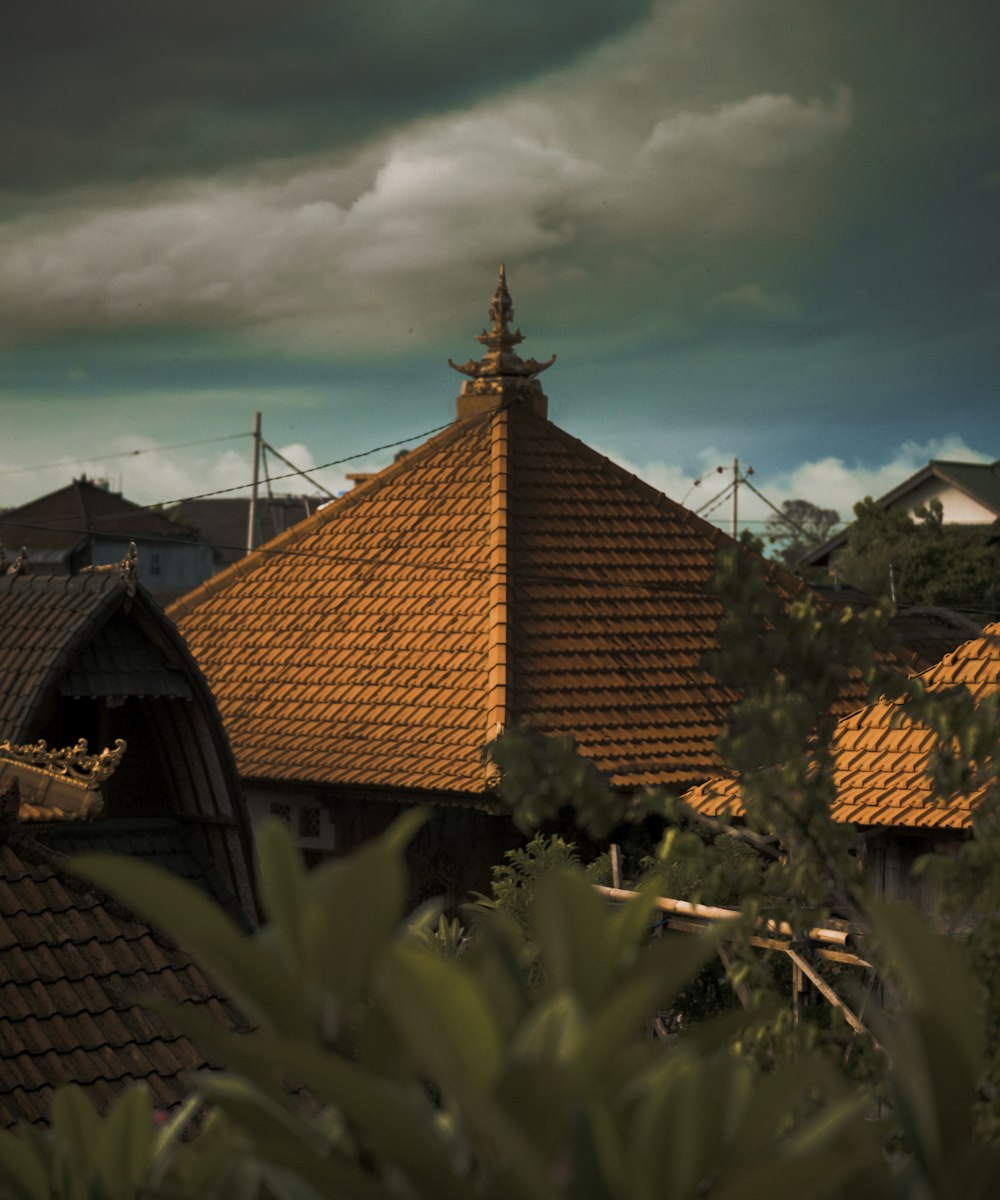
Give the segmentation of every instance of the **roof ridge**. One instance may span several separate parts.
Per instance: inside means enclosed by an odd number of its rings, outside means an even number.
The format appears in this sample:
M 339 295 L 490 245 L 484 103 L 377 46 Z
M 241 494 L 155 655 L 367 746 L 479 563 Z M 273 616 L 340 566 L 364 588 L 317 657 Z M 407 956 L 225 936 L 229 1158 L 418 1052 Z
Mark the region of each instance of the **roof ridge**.
M 486 711 L 486 742 L 491 742 L 507 728 L 510 716 L 509 672 L 511 619 L 510 608 L 510 577 L 508 560 L 510 528 L 510 455 L 512 451 L 509 410 L 505 408 L 492 415 L 490 457 L 490 521 L 487 587 L 488 609 Z M 495 786 L 497 769 L 487 764 L 486 787 Z
M 169 605 L 165 611 L 175 622 L 199 606 L 202 601 L 230 586 L 265 563 L 270 555 L 280 552 L 287 543 L 299 540 L 314 529 L 321 527 L 364 497 L 368 497 L 444 445 L 465 435 L 477 424 L 484 424 L 496 410 L 456 420 L 439 433 L 409 453 L 396 459 L 376 474 L 323 506 L 310 516 L 283 531 L 248 555 L 236 561 Z

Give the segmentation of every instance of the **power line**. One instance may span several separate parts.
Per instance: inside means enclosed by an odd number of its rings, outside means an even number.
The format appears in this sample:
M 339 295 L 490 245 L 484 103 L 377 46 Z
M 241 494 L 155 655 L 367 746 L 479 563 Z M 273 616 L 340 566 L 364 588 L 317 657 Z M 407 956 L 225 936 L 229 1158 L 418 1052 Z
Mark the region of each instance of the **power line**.
M 409 442 L 429 437 L 453 425 L 453 420 L 431 429 L 339 458 L 311 468 L 315 472 L 336 466 L 386 450 L 396 448 Z M 252 480 L 237 485 L 173 499 L 129 507 L 128 513 L 135 511 L 155 511 L 197 500 L 228 494 L 252 487 Z M 121 519 L 127 513 L 119 512 L 94 515 L 93 523 Z M 297 469 L 286 473 L 270 477 L 272 483 L 282 480 L 301 476 L 303 472 Z M 79 512 L 47 518 L 51 522 L 77 521 L 80 516 Z M 36 525 L 24 524 L 24 528 L 65 528 L 61 525 Z M 253 437 L 252 433 L 226 436 L 230 438 L 239 437 Z M 0 517 L 0 524 L 22 524 L 4 520 Z M 210 441 L 223 439 L 205 439 Z M 76 530 L 67 529 L 70 533 Z
M 155 453 L 180 448 L 185 448 L 215 443 L 252 436 L 250 433 L 243 432 L 147 448 L 140 448 L 118 452 L 100 454 L 85 458 L 67 459 L 47 463 L 1 470 L 0 476 L 50 469 L 58 467 L 83 465 L 107 460 Z
M 263 447 L 287 466 L 295 469 L 296 473 L 324 493 L 330 499 L 336 499 L 336 495 L 318 481 L 312 479 L 306 471 L 295 467 L 295 464 L 268 443 L 264 441 Z M 267 479 L 269 497 L 271 494 L 270 490 L 271 478 L 269 473 Z
M 729 482 L 722 491 L 708 501 L 698 509 L 694 513 L 706 519 L 732 492 L 736 486 L 733 482 Z
M 270 558 L 306 559 L 312 562 L 333 562 L 364 566 L 388 566 L 406 569 L 411 572 L 444 572 L 475 577 L 505 574 L 505 568 L 474 567 L 445 561 L 431 562 L 391 562 L 384 556 L 338 554 L 270 548 L 266 544 L 255 549 L 255 555 Z M 580 584 L 618 592 L 625 588 L 635 588 L 661 594 L 712 598 L 717 594 L 696 586 L 686 587 L 676 584 L 664 584 L 618 576 L 613 579 L 591 577 L 566 573 L 528 572 L 518 577 L 532 581 Z M 158 544 L 203 545 L 216 549 L 245 552 L 245 547 L 215 542 L 200 542 L 189 539 L 123 533 L 117 535 L 123 539 L 154 541 Z M 17 523 L 20 528 L 50 531 L 50 526 Z M 85 534 L 91 530 L 63 526 L 61 532 Z M 0 527 L 8 523 L 0 516 Z M 434 497 L 428 497 L 428 503 L 436 502 Z M 411 530 L 401 530 L 400 537 Z
M 683 506 L 693 490 L 698 487 L 713 474 L 719 474 L 723 473 L 725 468 L 721 466 L 717 466 L 707 471 L 701 476 L 694 480 L 680 502 Z

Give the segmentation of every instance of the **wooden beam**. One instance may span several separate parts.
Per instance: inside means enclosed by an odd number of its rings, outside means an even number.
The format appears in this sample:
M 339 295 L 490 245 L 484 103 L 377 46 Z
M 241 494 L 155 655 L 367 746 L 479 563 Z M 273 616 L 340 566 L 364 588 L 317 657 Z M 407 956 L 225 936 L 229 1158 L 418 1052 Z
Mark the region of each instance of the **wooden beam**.
M 803 957 L 789 947 L 786 951 L 793 963 L 804 976 L 808 978 L 830 1004 L 841 1011 L 850 1026 L 858 1033 L 868 1032 L 864 1025 L 833 989 Z
M 698 904 L 665 897 L 657 897 L 654 902 L 655 907 L 665 912 L 687 915 L 713 921 L 737 919 L 742 916 L 739 910 Z M 851 931 L 820 927 L 814 927 L 805 934 L 810 940 L 845 947 L 851 936 Z M 631 900 L 639 896 L 638 892 L 595 885 L 596 890 L 610 899 L 621 901 Z M 770 933 L 788 937 L 794 936 L 794 931 L 788 923 L 769 920 L 761 924 Z
M 752 1001 L 748 987 L 744 982 L 735 983 L 730 974 L 730 969 L 735 960 L 735 958 L 728 942 L 720 942 L 717 948 L 719 957 L 726 969 L 727 978 L 735 991 L 743 1008 L 748 1011 L 752 1009 Z

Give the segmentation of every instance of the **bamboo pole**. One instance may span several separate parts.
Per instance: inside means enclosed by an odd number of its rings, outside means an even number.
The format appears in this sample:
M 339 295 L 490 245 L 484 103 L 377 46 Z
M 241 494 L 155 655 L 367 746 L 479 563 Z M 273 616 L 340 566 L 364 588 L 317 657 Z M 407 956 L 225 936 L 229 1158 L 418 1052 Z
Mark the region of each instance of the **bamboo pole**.
M 692 916 L 707 921 L 736 919 L 742 916 L 739 910 L 699 904 L 658 896 L 653 903 L 662 911 Z M 805 934 L 810 940 L 843 947 L 847 946 L 851 936 L 850 931 L 815 926 Z M 597 891 L 611 899 L 621 901 L 631 900 L 639 896 L 638 892 L 595 885 Z M 788 937 L 795 936 L 792 927 L 786 922 L 778 922 L 769 919 L 761 924 L 770 933 Z
M 804 976 L 810 980 L 817 989 L 831 1005 L 839 1009 L 844 1015 L 849 1025 L 858 1033 L 867 1032 L 866 1027 L 834 990 L 814 969 L 811 965 L 796 952 L 789 947 L 786 952 L 793 963 Z

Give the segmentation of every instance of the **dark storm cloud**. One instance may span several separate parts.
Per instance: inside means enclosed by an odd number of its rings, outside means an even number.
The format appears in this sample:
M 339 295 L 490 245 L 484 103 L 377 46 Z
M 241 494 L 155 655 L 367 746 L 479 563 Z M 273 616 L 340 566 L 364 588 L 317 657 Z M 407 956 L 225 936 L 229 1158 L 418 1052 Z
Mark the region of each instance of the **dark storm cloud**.
M 444 360 L 473 353 L 500 258 L 505 258 L 529 354 L 560 357 L 548 380 L 556 420 L 656 479 L 684 479 L 737 453 L 765 473 L 777 462 L 813 464 L 774 492 L 844 509 L 866 491 L 884 491 L 935 454 L 995 453 L 1000 145 L 995 0 L 700 0 L 484 5 L 393 0 L 365 5 L 202 0 L 203 7 L 99 3 L 30 8 L 17 45 L 0 35 L 12 66 L 0 79 L 8 94 L 0 147 L 0 405 L 26 403 L 16 428 L 26 462 L 52 457 L 32 436 L 60 439 L 82 412 L 113 431 L 130 421 L 169 444 L 179 418 L 211 434 L 247 425 L 255 406 L 295 423 L 279 436 L 313 445 L 378 442 L 386 425 L 408 432 L 449 418 L 456 386 Z M 846 475 L 861 462 L 867 470 L 853 495 Z
M 509 0 L 501 6 L 468 0 L 229 0 L 66 0 L 6 7 L 0 32 L 0 104 L 6 117 L 0 126 L 0 189 L 6 193 L 60 188 L 72 184 L 204 172 L 262 157 L 290 155 L 358 140 L 393 122 L 471 100 L 567 62 L 600 41 L 623 30 L 649 10 L 649 0 Z

